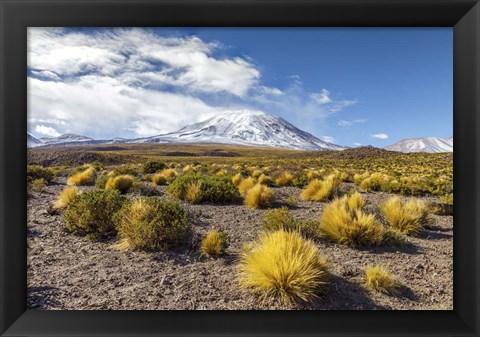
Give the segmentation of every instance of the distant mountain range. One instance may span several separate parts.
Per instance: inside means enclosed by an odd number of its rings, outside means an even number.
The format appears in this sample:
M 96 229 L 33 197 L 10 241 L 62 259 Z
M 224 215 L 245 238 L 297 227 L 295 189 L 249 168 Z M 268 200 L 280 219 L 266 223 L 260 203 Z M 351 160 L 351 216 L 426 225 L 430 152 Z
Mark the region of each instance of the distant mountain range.
M 71 134 L 67 134 L 52 138 L 44 138 L 38 139 L 27 133 L 27 147 L 52 146 L 83 145 L 90 144 L 146 143 L 213 143 L 242 145 L 262 147 L 275 147 L 305 150 L 343 150 L 345 147 L 324 141 L 298 128 L 279 117 L 256 111 L 242 110 L 221 114 L 201 122 L 190 124 L 174 132 L 150 137 L 131 139 L 116 138 L 109 140 L 95 140 L 88 137 Z
M 401 152 L 405 153 L 418 152 L 434 153 L 449 152 L 453 152 L 453 137 L 446 138 L 432 137 L 427 137 L 423 138 L 417 138 L 405 139 L 384 148 L 387 150 Z
M 96 140 L 89 137 L 73 134 L 65 134 L 58 137 L 52 137 L 36 138 L 27 132 L 27 144 L 29 148 L 35 147 L 104 144 L 140 143 L 194 143 L 211 143 L 253 146 L 260 147 L 274 147 L 304 150 L 343 150 L 347 148 L 339 145 L 324 141 L 298 128 L 279 117 L 258 111 L 243 110 L 224 113 L 201 122 L 190 124 L 174 132 L 148 137 L 132 139 L 116 138 L 105 140 Z M 387 150 L 407 153 L 412 152 L 426 152 L 430 153 L 445 152 L 453 152 L 453 137 L 447 138 L 428 137 L 426 138 L 415 138 L 402 140 L 384 148 Z

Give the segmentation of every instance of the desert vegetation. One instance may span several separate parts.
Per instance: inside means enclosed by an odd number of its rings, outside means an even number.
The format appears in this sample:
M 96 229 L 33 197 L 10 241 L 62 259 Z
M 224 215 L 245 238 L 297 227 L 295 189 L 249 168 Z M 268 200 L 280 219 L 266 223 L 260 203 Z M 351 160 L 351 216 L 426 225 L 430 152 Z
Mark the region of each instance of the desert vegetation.
M 436 308 L 442 300 L 446 307 L 451 307 L 451 240 L 453 228 L 453 167 L 451 154 L 403 154 L 355 149 L 340 151 L 313 152 L 235 147 L 222 150 L 236 156 L 211 156 L 222 152 L 204 145 L 160 146 L 125 145 L 122 151 L 96 151 L 88 157 L 88 146 L 67 152 L 55 148 L 30 150 L 27 177 L 29 220 L 30 273 L 32 285 L 43 275 L 69 296 L 77 292 L 66 279 L 90 277 L 89 286 L 96 295 L 76 302 L 87 308 L 234 308 L 238 309 L 261 308 L 366 308 Z M 71 270 L 64 276 L 58 271 L 70 264 L 86 265 L 85 274 Z M 134 299 L 126 292 L 131 292 L 144 300 Z M 67 303 L 59 299 L 60 307 L 68 307 Z M 163 153 L 181 153 L 181 156 L 170 156 Z M 111 299 L 116 297 L 124 299 L 120 302 Z M 37 237 L 43 231 L 49 235 Z

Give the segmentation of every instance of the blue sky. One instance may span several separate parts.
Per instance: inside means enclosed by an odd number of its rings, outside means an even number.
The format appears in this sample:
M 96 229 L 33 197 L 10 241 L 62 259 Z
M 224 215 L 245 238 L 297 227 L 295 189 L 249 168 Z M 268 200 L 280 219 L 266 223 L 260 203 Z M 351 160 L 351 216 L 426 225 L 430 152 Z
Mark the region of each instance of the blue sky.
M 48 29 L 30 28 L 28 36 L 28 109 L 29 131 L 37 137 L 53 136 L 68 132 L 77 133 L 100 139 L 116 137 L 139 137 L 174 131 L 185 124 L 201 120 L 225 111 L 238 110 L 261 110 L 281 117 L 320 138 L 345 146 L 370 145 L 382 147 L 404 138 L 432 136 L 449 137 L 453 132 L 453 60 L 452 30 L 448 28 L 231 28 L 87 29 Z

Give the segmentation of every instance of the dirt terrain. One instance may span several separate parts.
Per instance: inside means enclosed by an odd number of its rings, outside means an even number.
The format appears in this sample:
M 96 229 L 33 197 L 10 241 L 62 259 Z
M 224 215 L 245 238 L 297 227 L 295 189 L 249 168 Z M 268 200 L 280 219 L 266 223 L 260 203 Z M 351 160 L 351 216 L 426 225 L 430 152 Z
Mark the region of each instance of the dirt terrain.
M 379 310 L 389 309 L 412 310 L 453 309 L 453 216 L 434 216 L 430 227 L 418 237 L 409 239 L 410 243 L 405 248 L 385 247 L 366 249 L 354 249 L 324 241 L 316 242 L 330 264 L 330 284 L 316 301 L 303 306 L 289 307 L 276 302 L 263 303 L 255 296 L 239 288 L 236 279 L 236 263 L 243 244 L 256 238 L 262 229 L 260 222 L 263 210 L 248 209 L 242 204 L 227 205 L 209 204 L 196 205 L 182 204 L 190 212 L 195 231 L 192 243 L 172 252 L 146 253 L 134 251 L 122 252 L 110 248 L 116 240 L 92 241 L 67 233 L 61 214 L 49 214 L 49 206 L 65 185 L 66 177 L 58 177 L 41 192 L 32 192 L 28 202 L 28 309 L 74 310 L 85 309 L 137 309 L 152 310 L 175 309 L 314 309 L 326 310 L 339 309 L 356 309 Z M 370 291 L 364 285 L 363 268 L 374 263 L 385 266 L 405 285 L 402 293 L 397 297 Z M 225 230 L 231 238 L 231 243 L 225 256 L 215 259 L 201 257 L 198 248 L 201 238 L 212 228 Z M 290 210 L 297 219 L 318 219 L 326 203 L 299 201 L 298 206 Z M 301 189 L 294 187 L 272 188 L 279 201 L 291 195 L 298 198 Z M 363 194 L 372 207 L 387 199 L 391 194 L 378 192 Z M 165 197 L 164 187 L 158 187 L 160 199 Z M 79 189 L 90 189 L 94 187 L 82 187 Z

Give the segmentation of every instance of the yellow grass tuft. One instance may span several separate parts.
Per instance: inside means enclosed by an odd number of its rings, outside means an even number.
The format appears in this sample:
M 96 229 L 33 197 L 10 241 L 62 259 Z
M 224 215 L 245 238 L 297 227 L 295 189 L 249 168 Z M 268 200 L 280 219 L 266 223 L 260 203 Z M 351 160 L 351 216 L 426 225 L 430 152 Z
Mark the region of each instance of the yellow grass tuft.
M 252 208 L 267 208 L 271 206 L 275 200 L 275 196 L 270 188 L 264 185 L 260 184 L 256 184 L 256 185 L 247 191 L 244 202 L 247 207 Z
M 77 186 L 93 184 L 95 183 L 96 176 L 96 172 L 95 168 L 91 167 L 89 167 L 89 168 L 68 178 L 67 183 L 67 185 L 72 186 Z
M 391 226 L 400 233 L 408 235 L 416 235 L 422 230 L 423 226 L 430 221 L 431 217 L 427 203 L 421 200 L 415 199 L 410 199 L 405 202 L 398 197 L 392 197 L 382 204 L 380 208 L 382 214 L 385 218 L 390 226 Z
M 159 172 L 164 175 L 168 180 L 175 178 L 178 174 L 177 174 L 176 170 L 172 169 L 165 169 Z
M 236 175 L 232 177 L 232 183 L 236 186 L 238 187 L 241 182 L 243 179 L 243 177 L 241 173 L 237 173 Z
M 272 184 L 272 180 L 270 176 L 266 176 L 265 174 L 261 174 L 258 178 L 258 183 L 269 186 Z
M 255 186 L 255 179 L 251 177 L 249 177 L 244 179 L 243 179 L 238 186 L 238 189 L 241 195 L 241 196 L 245 196 L 248 190 Z
M 275 184 L 278 186 L 287 186 L 292 185 L 293 180 L 294 176 L 289 172 L 284 172 L 275 180 Z
M 398 293 L 400 289 L 400 284 L 394 276 L 381 266 L 366 266 L 365 271 L 366 285 L 373 290 L 385 293 L 394 295 Z
M 196 204 L 201 201 L 202 197 L 202 182 L 200 181 L 196 181 L 198 182 L 193 182 L 189 185 L 188 186 L 185 192 L 185 200 L 193 204 Z
M 78 191 L 75 187 L 70 186 L 66 186 L 58 196 L 56 201 L 53 204 L 53 208 L 56 209 L 62 209 L 67 207 L 76 195 L 77 195 Z
M 200 249 L 203 256 L 208 256 L 206 257 L 215 256 L 219 256 L 225 253 L 228 246 L 228 235 L 224 232 L 219 232 L 215 230 L 211 230 L 213 231 L 208 232 L 204 238 L 201 243 Z
M 331 175 L 326 178 L 322 181 L 317 179 L 312 180 L 306 188 L 301 192 L 300 196 L 303 200 L 316 201 L 322 201 L 330 199 L 338 192 L 339 180 L 335 176 Z
M 380 245 L 383 241 L 385 231 L 383 225 L 378 222 L 373 214 L 365 214 L 362 208 L 350 208 L 353 207 L 359 207 L 362 203 L 356 194 L 349 197 L 345 196 L 339 199 L 334 200 L 326 206 L 320 220 L 320 229 L 323 235 L 335 242 L 353 247 L 358 246 L 371 246 Z
M 312 241 L 302 238 L 298 232 L 278 231 L 265 233 L 250 247 L 243 249 L 239 266 L 240 273 L 239 278 L 241 286 L 250 289 L 259 294 L 265 299 L 279 299 L 288 303 L 300 301 L 308 301 L 318 296 L 319 289 L 327 283 L 327 263 L 325 258 L 321 256 L 317 247 Z
M 151 180 L 152 182 L 155 186 L 162 185 L 166 185 L 167 183 L 167 177 L 162 173 L 158 173 L 151 176 Z
M 118 176 L 110 177 L 107 181 L 106 185 L 105 186 L 105 190 L 110 190 L 114 189 L 120 191 L 121 193 L 125 193 L 132 187 L 134 180 L 133 176 L 127 175 L 120 175 Z

